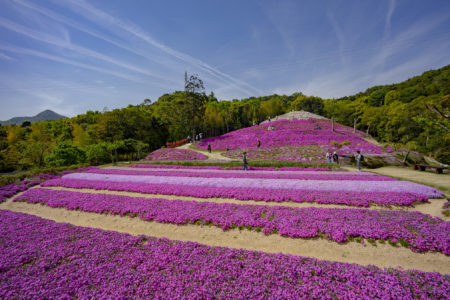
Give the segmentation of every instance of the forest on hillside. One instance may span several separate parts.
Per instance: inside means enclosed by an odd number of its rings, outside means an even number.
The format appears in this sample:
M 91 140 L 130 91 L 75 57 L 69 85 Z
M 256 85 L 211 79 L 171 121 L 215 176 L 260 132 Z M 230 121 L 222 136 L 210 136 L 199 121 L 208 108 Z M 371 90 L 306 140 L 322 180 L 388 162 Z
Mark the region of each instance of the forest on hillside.
M 212 92 L 206 96 L 202 82 L 192 90 L 180 91 L 162 95 L 156 102 L 146 99 L 139 105 L 132 105 L 119 109 L 99 111 L 90 111 L 72 118 L 15 125 L 0 126 L 0 172 L 8 172 L 50 166 L 62 166 L 82 163 L 97 164 L 125 159 L 139 159 L 145 154 L 161 147 L 167 142 L 177 141 L 202 131 L 204 137 L 214 136 L 245 127 L 293 110 L 305 110 L 334 119 L 338 122 L 350 126 L 355 122 L 358 129 L 366 131 L 380 142 L 389 144 L 395 148 L 414 150 L 427 154 L 446 164 L 450 164 L 450 65 L 440 69 L 429 71 L 400 83 L 373 87 L 355 95 L 336 99 L 328 99 L 296 93 L 289 95 L 276 95 L 228 100 L 218 100 Z

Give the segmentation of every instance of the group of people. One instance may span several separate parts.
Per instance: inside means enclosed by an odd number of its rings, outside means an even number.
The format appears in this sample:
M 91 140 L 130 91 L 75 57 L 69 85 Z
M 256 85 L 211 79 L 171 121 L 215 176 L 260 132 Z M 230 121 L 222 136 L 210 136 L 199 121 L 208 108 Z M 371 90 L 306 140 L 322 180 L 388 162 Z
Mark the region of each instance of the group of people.
M 198 133 L 200 134 L 195 135 L 194 139 L 196 142 L 201 140 L 203 138 L 202 133 Z M 188 143 L 192 143 L 192 140 L 189 134 L 187 137 L 187 139 Z
M 336 151 L 335 151 L 331 154 L 330 152 L 332 151 L 328 151 L 326 154 L 326 157 L 327 163 L 334 163 L 339 164 L 339 157 Z
M 327 151 L 326 156 L 327 163 L 334 163 L 339 164 L 339 157 L 336 151 L 334 151 L 331 155 L 331 151 Z M 355 159 L 357 165 L 358 171 L 361 171 L 361 162 L 364 161 L 364 157 L 359 150 L 356 152 Z

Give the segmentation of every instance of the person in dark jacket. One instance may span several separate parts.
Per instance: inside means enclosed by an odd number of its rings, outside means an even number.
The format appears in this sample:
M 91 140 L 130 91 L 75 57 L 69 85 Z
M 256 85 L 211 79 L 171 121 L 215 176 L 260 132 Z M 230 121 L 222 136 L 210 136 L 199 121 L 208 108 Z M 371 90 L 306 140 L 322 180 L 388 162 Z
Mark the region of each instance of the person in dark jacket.
M 339 164 L 339 158 L 337 153 L 336 150 L 333 154 L 332 159 L 333 157 L 333 163 Z
M 248 153 L 244 152 L 243 155 L 243 170 L 248 170 L 247 159 L 246 154 Z
M 210 154 L 211 152 L 211 145 L 209 142 L 208 145 L 207 149 Z

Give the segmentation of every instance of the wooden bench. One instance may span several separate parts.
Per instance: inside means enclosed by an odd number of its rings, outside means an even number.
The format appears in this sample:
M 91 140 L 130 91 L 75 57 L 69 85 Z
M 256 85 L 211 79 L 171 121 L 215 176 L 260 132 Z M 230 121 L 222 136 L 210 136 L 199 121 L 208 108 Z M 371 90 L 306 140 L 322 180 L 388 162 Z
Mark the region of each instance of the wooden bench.
M 444 169 L 448 169 L 445 167 L 441 166 L 437 166 L 422 164 L 414 164 L 413 167 L 414 171 L 415 170 L 425 171 L 427 168 L 434 169 L 437 174 L 442 174 Z

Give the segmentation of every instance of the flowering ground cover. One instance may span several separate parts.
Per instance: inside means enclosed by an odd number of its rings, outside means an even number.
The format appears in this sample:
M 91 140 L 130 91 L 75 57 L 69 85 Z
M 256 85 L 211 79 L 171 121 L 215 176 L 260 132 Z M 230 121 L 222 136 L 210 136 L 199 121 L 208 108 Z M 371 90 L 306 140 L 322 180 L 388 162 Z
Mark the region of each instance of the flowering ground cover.
M 199 143 L 198 147 L 205 149 L 209 142 L 213 149 L 225 150 L 227 148 L 233 151 L 226 152 L 223 154 L 233 157 L 241 155 L 242 151 L 247 151 L 249 158 L 267 159 L 288 160 L 310 160 L 315 161 L 324 159 L 324 155 L 327 150 L 334 151 L 338 150 L 337 145 L 346 141 L 348 145 L 343 145 L 339 152 L 340 155 L 352 155 L 358 150 L 364 153 L 376 154 L 380 154 L 384 152 L 393 152 L 390 148 L 384 149 L 366 141 L 360 136 L 365 134 L 359 131 L 356 133 L 351 132 L 353 129 L 339 124 L 335 124 L 335 132 L 332 131 L 330 120 L 308 119 L 310 120 L 281 120 L 241 129 L 225 134 L 221 136 L 204 139 Z M 261 142 L 261 146 L 258 150 L 256 146 L 258 138 Z M 268 130 L 268 126 L 273 126 L 274 130 Z
M 224 230 L 239 227 L 262 231 L 266 234 L 275 233 L 285 236 L 296 238 L 314 238 L 323 235 L 329 239 L 340 243 L 348 241 L 348 237 L 359 237 L 374 240 L 392 240 L 410 248 L 414 251 L 438 251 L 450 255 L 450 223 L 418 212 L 320 208 L 297 208 L 276 206 L 272 207 L 223 203 L 141 198 L 117 195 L 84 193 L 71 191 L 44 189 L 30 189 L 14 200 L 31 203 L 40 203 L 52 207 L 58 207 L 89 212 L 137 216 L 144 220 L 178 224 L 210 224 L 218 226 Z
M 382 299 L 419 298 L 450 299 L 450 276 L 413 270 L 381 269 L 377 267 L 325 261 L 297 256 L 207 246 L 191 242 L 181 242 L 144 236 L 135 237 L 127 234 L 75 226 L 42 219 L 34 216 L 7 211 L 0 211 L 0 297 L 5 299 L 22 298 L 95 298 L 185 298 L 194 299 L 230 298 L 234 299 L 249 298 L 254 299 L 345 298 Z
M 136 182 L 150 184 L 183 185 L 189 186 L 210 187 L 262 188 L 271 189 L 304 190 L 327 191 L 360 192 L 374 192 L 381 191 L 411 193 L 419 194 L 431 198 L 438 198 L 443 196 L 443 193 L 431 187 L 407 181 L 368 181 L 346 180 L 316 180 L 282 179 L 250 178 L 222 178 L 218 181 L 216 178 L 196 177 L 157 176 L 145 175 L 126 175 L 106 174 L 84 173 L 73 173 L 62 176 L 62 179 L 76 179 L 115 182 Z
M 359 172 L 293 172 L 281 172 L 259 171 L 246 172 L 218 170 L 199 170 L 191 171 L 184 169 L 172 170 L 174 169 L 160 169 L 136 170 L 136 168 L 118 167 L 109 167 L 107 168 L 90 170 L 86 173 L 126 175 L 141 175 L 164 176 L 189 177 L 222 178 L 251 178 L 286 179 L 319 180 L 352 180 L 375 181 L 397 181 L 397 179 L 390 177 L 377 175 L 372 173 L 366 176 L 358 176 Z
M 247 151 L 247 158 L 253 160 L 268 160 L 289 161 L 312 162 L 326 162 L 325 155 L 329 148 L 333 148 L 326 145 L 306 145 L 302 146 L 270 146 L 259 148 L 250 147 L 241 149 L 239 148 L 234 149 L 221 153 L 224 156 L 234 159 L 238 159 L 242 158 L 243 152 Z M 340 152 L 339 152 L 341 154 L 345 154 Z
M 242 166 L 231 167 L 225 166 L 194 166 L 172 165 L 145 164 L 135 164 L 127 166 L 132 168 L 157 169 L 181 169 L 198 170 L 196 169 L 205 170 L 241 170 Z M 249 166 L 249 170 L 254 171 L 254 170 L 263 171 L 328 171 L 331 169 L 327 167 L 308 167 L 304 168 L 298 167 L 259 167 Z
M 170 184 L 146 184 L 134 182 L 120 182 L 68 179 L 55 179 L 41 184 L 41 186 L 55 186 L 80 189 L 87 188 L 98 190 L 104 190 L 134 192 L 149 194 L 158 194 L 184 196 L 188 196 L 202 198 L 232 198 L 240 200 L 286 202 L 290 201 L 300 203 L 339 204 L 352 206 L 367 207 L 373 204 L 384 206 L 396 205 L 401 206 L 409 206 L 421 202 L 426 202 L 429 198 L 419 194 L 399 192 L 359 192 L 337 191 L 303 190 L 274 189 L 260 188 L 218 187 Z
M 153 161 L 163 161 L 167 160 L 172 161 L 199 160 L 203 160 L 207 159 L 207 156 L 195 151 L 187 149 L 166 148 L 161 148 L 153 152 L 146 156 L 144 160 Z
M 26 190 L 30 187 L 36 185 L 40 183 L 40 181 L 24 180 L 17 184 L 11 184 L 3 186 L 0 186 L 0 203 L 4 202 L 6 199 L 18 193 Z

